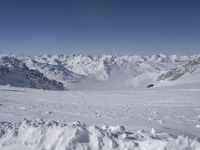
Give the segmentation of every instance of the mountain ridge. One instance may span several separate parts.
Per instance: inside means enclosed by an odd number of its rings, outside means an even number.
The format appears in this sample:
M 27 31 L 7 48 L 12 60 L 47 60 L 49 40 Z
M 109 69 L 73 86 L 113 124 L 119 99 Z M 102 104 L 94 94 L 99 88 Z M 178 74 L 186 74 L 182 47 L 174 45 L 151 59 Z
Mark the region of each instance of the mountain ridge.
M 42 74 L 42 73 L 37 70 L 32 70 L 27 67 L 23 62 L 18 59 L 13 57 L 4 56 L 0 58 L 0 85 L 10 85 L 16 87 L 22 87 L 39 89 L 52 90 L 66 90 L 62 83 L 54 80 L 49 79 Z
M 0 54 L 0 58 L 7 56 L 15 58 L 22 62 L 31 70 L 36 70 L 42 73 L 45 77 L 61 82 L 69 89 L 71 85 L 77 89 L 86 85 L 90 85 L 92 89 L 95 85 L 100 86 L 104 85 L 109 86 L 113 84 L 113 86 L 124 88 L 127 87 L 137 87 L 142 85 L 144 87 L 149 84 L 155 81 L 161 74 L 177 67 L 194 59 L 200 55 L 186 55 L 182 56 L 174 55 L 169 55 L 169 56 L 162 54 L 148 56 L 130 55 L 118 56 L 120 55 L 106 55 L 96 56 L 76 54 L 60 54 L 50 55 L 50 54 L 34 56 L 30 56 L 10 54 Z

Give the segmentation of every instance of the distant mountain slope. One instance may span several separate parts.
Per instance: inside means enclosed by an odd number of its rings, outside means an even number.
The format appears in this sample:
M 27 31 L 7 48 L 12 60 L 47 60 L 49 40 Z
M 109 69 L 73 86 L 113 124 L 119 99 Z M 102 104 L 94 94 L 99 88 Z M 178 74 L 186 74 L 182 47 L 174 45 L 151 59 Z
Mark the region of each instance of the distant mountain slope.
M 0 58 L 0 85 L 6 85 L 8 84 L 12 86 L 19 87 L 23 87 L 40 89 L 55 90 L 63 90 L 65 89 L 62 83 L 58 82 L 54 80 L 50 80 L 37 70 L 31 70 L 22 62 L 18 59 L 11 57 L 6 56 Z
M 46 55 L 36 56 L 32 58 L 34 60 L 38 62 L 43 63 L 50 64 L 56 66 L 62 66 L 68 70 L 76 74 L 83 75 L 85 78 L 79 78 L 77 84 L 73 84 L 75 87 L 75 89 L 106 89 L 117 89 L 122 88 L 120 89 L 128 88 L 145 87 L 155 81 L 161 72 L 171 69 L 177 66 L 189 61 L 193 56 L 178 56 L 176 55 L 168 56 L 161 54 L 157 55 L 147 56 L 127 55 L 123 56 L 114 55 L 116 56 L 108 55 L 97 56 L 75 55 Z M 63 81 L 63 83 L 70 81 L 69 80 Z M 58 76 L 53 78 L 54 79 L 58 78 Z M 45 74 L 43 70 L 44 75 Z
M 188 56 L 175 56 L 177 55 L 168 56 L 161 54 L 160 55 L 144 56 L 129 55 L 125 56 L 113 56 L 109 55 L 95 56 L 73 55 L 47 55 L 35 56 L 33 59 L 38 62 L 55 65 L 60 65 L 69 70 L 77 74 L 83 75 L 88 77 L 92 77 L 98 80 L 104 81 L 108 79 L 114 74 L 116 76 L 116 72 L 125 74 L 129 74 L 132 76 L 136 76 L 142 73 L 149 72 L 156 72 L 160 73 L 160 71 L 167 70 L 171 68 L 175 67 L 189 60 L 191 58 Z
M 168 81 L 176 80 L 184 76 L 189 75 L 200 70 L 200 56 L 198 57 L 197 57 L 193 59 L 188 62 L 183 64 L 160 75 L 157 80 L 159 81 L 162 80 L 170 80 Z
M 117 88 L 138 87 L 145 87 L 155 81 L 161 72 L 171 70 L 171 69 L 188 62 L 197 56 L 181 56 L 173 55 L 169 56 L 161 54 L 157 55 L 147 56 L 127 55 L 123 56 L 115 55 L 114 56 L 110 55 L 95 56 L 85 55 L 76 54 L 76 55 L 65 54 L 61 55 L 50 55 L 28 56 L 11 54 L 9 55 L 4 54 L 0 54 L 0 57 L 12 57 L 22 62 L 31 70 L 36 70 L 44 74 L 47 78 L 55 80 L 61 82 L 68 88 L 74 88 L 83 89 L 89 87 L 92 89 L 96 86 L 97 87 L 103 86 L 105 90 L 104 86 Z
M 41 72 L 47 77 L 50 79 L 53 79 L 57 81 L 63 82 L 67 81 L 68 82 L 76 82 L 80 81 L 80 80 L 85 78 L 85 76 L 83 75 L 77 74 L 73 72 L 68 70 L 68 69 L 61 65 L 57 65 L 45 63 L 39 62 L 36 61 L 31 58 L 26 58 L 25 60 L 24 58 L 24 63 L 25 63 L 27 67 L 33 70 L 37 70 Z

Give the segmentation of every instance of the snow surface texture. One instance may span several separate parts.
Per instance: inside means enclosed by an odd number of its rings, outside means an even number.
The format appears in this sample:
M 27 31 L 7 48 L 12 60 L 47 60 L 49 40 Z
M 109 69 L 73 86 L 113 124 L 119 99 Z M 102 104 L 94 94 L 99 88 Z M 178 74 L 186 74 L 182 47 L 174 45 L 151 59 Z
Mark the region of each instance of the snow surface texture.
M 92 126 L 88 127 L 77 122 L 69 124 L 55 121 L 49 122 L 45 122 L 42 120 L 35 121 L 25 120 L 18 123 L 0 122 L 0 144 L 4 150 L 18 147 L 19 150 L 22 147 L 26 146 L 26 150 L 30 149 L 39 150 L 37 149 L 46 150 L 111 150 L 115 149 L 120 150 L 154 150 L 152 149 L 161 150 L 200 150 L 200 142 L 196 139 L 192 140 L 186 137 L 180 136 L 177 138 L 172 137 L 167 134 L 163 133 L 156 133 L 155 129 L 152 129 L 151 133 L 145 133 L 144 131 L 140 131 L 133 133 L 127 132 L 123 126 L 105 126 L 100 127 L 96 126 Z
M 148 149 L 164 150 L 168 149 L 177 150 L 187 149 L 188 150 L 193 149 L 200 150 L 199 142 L 200 134 L 200 84 L 197 86 L 182 86 L 177 87 L 173 85 L 167 86 L 155 87 L 151 89 L 147 89 L 120 91 L 46 91 L 31 89 L 19 88 L 0 86 L 0 108 L 1 128 L 0 149 L 7 150 L 30 150 L 59 149 L 98 149 Z M 77 123 L 74 127 L 67 123 L 77 121 L 88 124 L 87 126 Z M 34 121 L 29 121 L 18 122 L 24 118 L 27 118 Z M 115 136 L 109 128 L 118 130 Z M 37 121 L 37 118 L 41 118 L 45 121 Z M 117 126 L 122 125 L 126 127 L 126 130 L 122 127 Z M 102 127 L 103 123 L 109 126 Z M 53 120 L 61 120 L 59 121 L 51 121 Z

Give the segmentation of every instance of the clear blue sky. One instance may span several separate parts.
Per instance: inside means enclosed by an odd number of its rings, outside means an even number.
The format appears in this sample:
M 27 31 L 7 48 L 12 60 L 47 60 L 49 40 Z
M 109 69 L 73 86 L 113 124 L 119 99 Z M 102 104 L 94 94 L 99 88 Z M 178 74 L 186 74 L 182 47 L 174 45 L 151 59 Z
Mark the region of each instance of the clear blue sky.
M 0 51 L 8 53 L 10 52 L 30 54 L 51 53 L 72 53 L 95 54 L 109 53 L 114 54 L 127 54 L 125 53 L 140 54 L 165 53 L 165 54 L 186 53 L 190 54 L 195 53 L 200 53 L 200 1 L 198 0 L 139 0 L 0 0 Z

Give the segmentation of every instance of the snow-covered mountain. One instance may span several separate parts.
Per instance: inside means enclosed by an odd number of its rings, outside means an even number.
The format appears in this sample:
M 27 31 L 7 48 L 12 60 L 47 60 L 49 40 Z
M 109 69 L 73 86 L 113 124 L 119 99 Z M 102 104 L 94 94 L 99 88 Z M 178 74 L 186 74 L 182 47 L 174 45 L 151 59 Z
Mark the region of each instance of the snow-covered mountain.
M 27 59 L 23 59 L 23 60 L 27 67 L 33 70 L 37 70 L 41 72 L 47 77 L 51 79 L 53 79 L 62 82 L 66 82 L 64 81 L 71 82 L 78 82 L 80 80 L 85 78 L 85 76 L 83 75 L 77 74 L 71 71 L 70 71 L 62 65 L 56 64 L 51 64 L 40 62 L 37 61 L 31 58 L 25 58 Z
M 116 56 L 108 55 L 97 56 L 75 55 L 43 55 L 30 58 L 36 62 L 48 65 L 47 68 L 51 66 L 57 67 L 61 69 L 67 69 L 68 71 L 66 74 L 62 75 L 58 73 L 54 73 L 58 70 L 48 69 L 40 69 L 40 71 L 50 78 L 60 81 L 70 88 L 81 89 L 114 89 L 138 87 L 145 87 L 149 84 L 155 81 L 162 71 L 165 71 L 171 69 L 188 61 L 195 56 L 178 56 L 176 55 L 168 56 L 161 54 L 157 55 L 147 56 L 127 55 L 123 56 L 114 55 Z M 68 83 L 72 81 L 77 81 L 72 87 Z M 68 78 L 63 77 L 70 74 L 72 80 Z M 31 68 L 35 68 L 29 64 L 31 63 L 25 63 Z
M 197 56 L 181 56 L 173 55 L 169 56 L 161 54 L 157 55 L 147 56 L 127 55 L 123 56 L 115 55 L 116 56 L 108 55 L 97 56 L 83 55 L 78 54 L 76 55 L 72 55 L 68 54 L 64 55 L 48 55 L 30 56 L 16 55 L 12 54 L 8 55 L 4 54 L 1 54 L 1 57 L 12 57 L 22 62 L 31 70 L 36 70 L 44 74 L 47 78 L 55 80 L 61 82 L 68 88 L 73 89 L 73 88 L 78 89 L 86 88 L 93 89 L 101 87 L 104 89 L 107 88 L 118 88 L 141 87 L 145 87 L 149 84 L 155 81 L 160 74 L 167 71 L 177 67 L 178 66 L 188 62 Z
M 3 56 L 4 57 L 0 57 L 0 85 L 9 85 L 17 87 L 23 87 L 40 89 L 55 90 L 64 90 L 64 87 L 62 83 L 54 80 L 51 80 L 46 77 L 40 72 L 37 70 L 32 70 L 27 67 L 22 61 L 18 59 L 13 57 Z
M 83 86 L 84 89 L 103 86 L 104 91 L 87 90 L 81 91 L 57 91 L 37 90 L 8 86 L 0 86 L 0 150 L 61 150 L 68 149 L 72 150 L 77 149 L 104 149 L 109 150 L 139 149 L 144 150 L 148 149 L 169 150 L 199 150 L 200 146 L 200 108 L 200 56 L 167 56 L 163 55 L 143 56 L 112 56 L 106 55 L 97 57 L 93 56 L 73 55 L 47 55 L 31 57 L 26 56 L 6 55 L 0 55 L 0 84 L 10 84 L 14 86 L 54 89 L 58 90 L 58 86 L 64 88 L 62 84 L 57 81 L 62 81 L 62 83 L 70 83 L 79 87 Z M 167 72 L 170 70 L 176 70 L 160 82 L 156 82 L 157 77 L 163 72 Z M 146 87 L 149 82 L 156 83 L 154 88 L 148 89 Z M 116 91 L 107 91 L 109 86 L 120 89 Z M 125 87 L 136 86 L 138 89 L 130 90 L 125 90 Z M 146 88 L 139 89 L 138 86 L 142 86 Z M 53 78 L 57 80 L 51 80 L 47 78 Z M 70 85 L 65 84 L 66 88 Z
M 200 56 L 196 56 L 196 57 L 192 59 L 188 62 L 181 65 L 162 74 L 159 76 L 157 80 L 159 81 L 162 80 L 166 80 L 171 81 L 176 80 L 183 77 L 188 76 L 192 74 L 199 73 L 200 76 Z
M 116 73 L 116 71 L 122 73 L 129 74 L 132 76 L 137 76 L 142 73 L 149 72 L 156 72 L 160 73 L 160 71 L 165 70 L 167 70 L 183 63 L 184 62 L 189 60 L 191 58 L 188 56 L 175 56 L 177 55 L 168 56 L 161 54 L 160 55 L 144 56 L 129 55 L 125 56 L 113 56 L 109 55 L 95 56 L 73 55 L 49 55 L 35 56 L 33 59 L 38 62 L 54 65 L 64 66 L 64 67 L 73 72 L 79 74 L 89 77 L 92 77 L 98 80 L 104 81 L 110 78 L 112 74 L 112 73 Z

